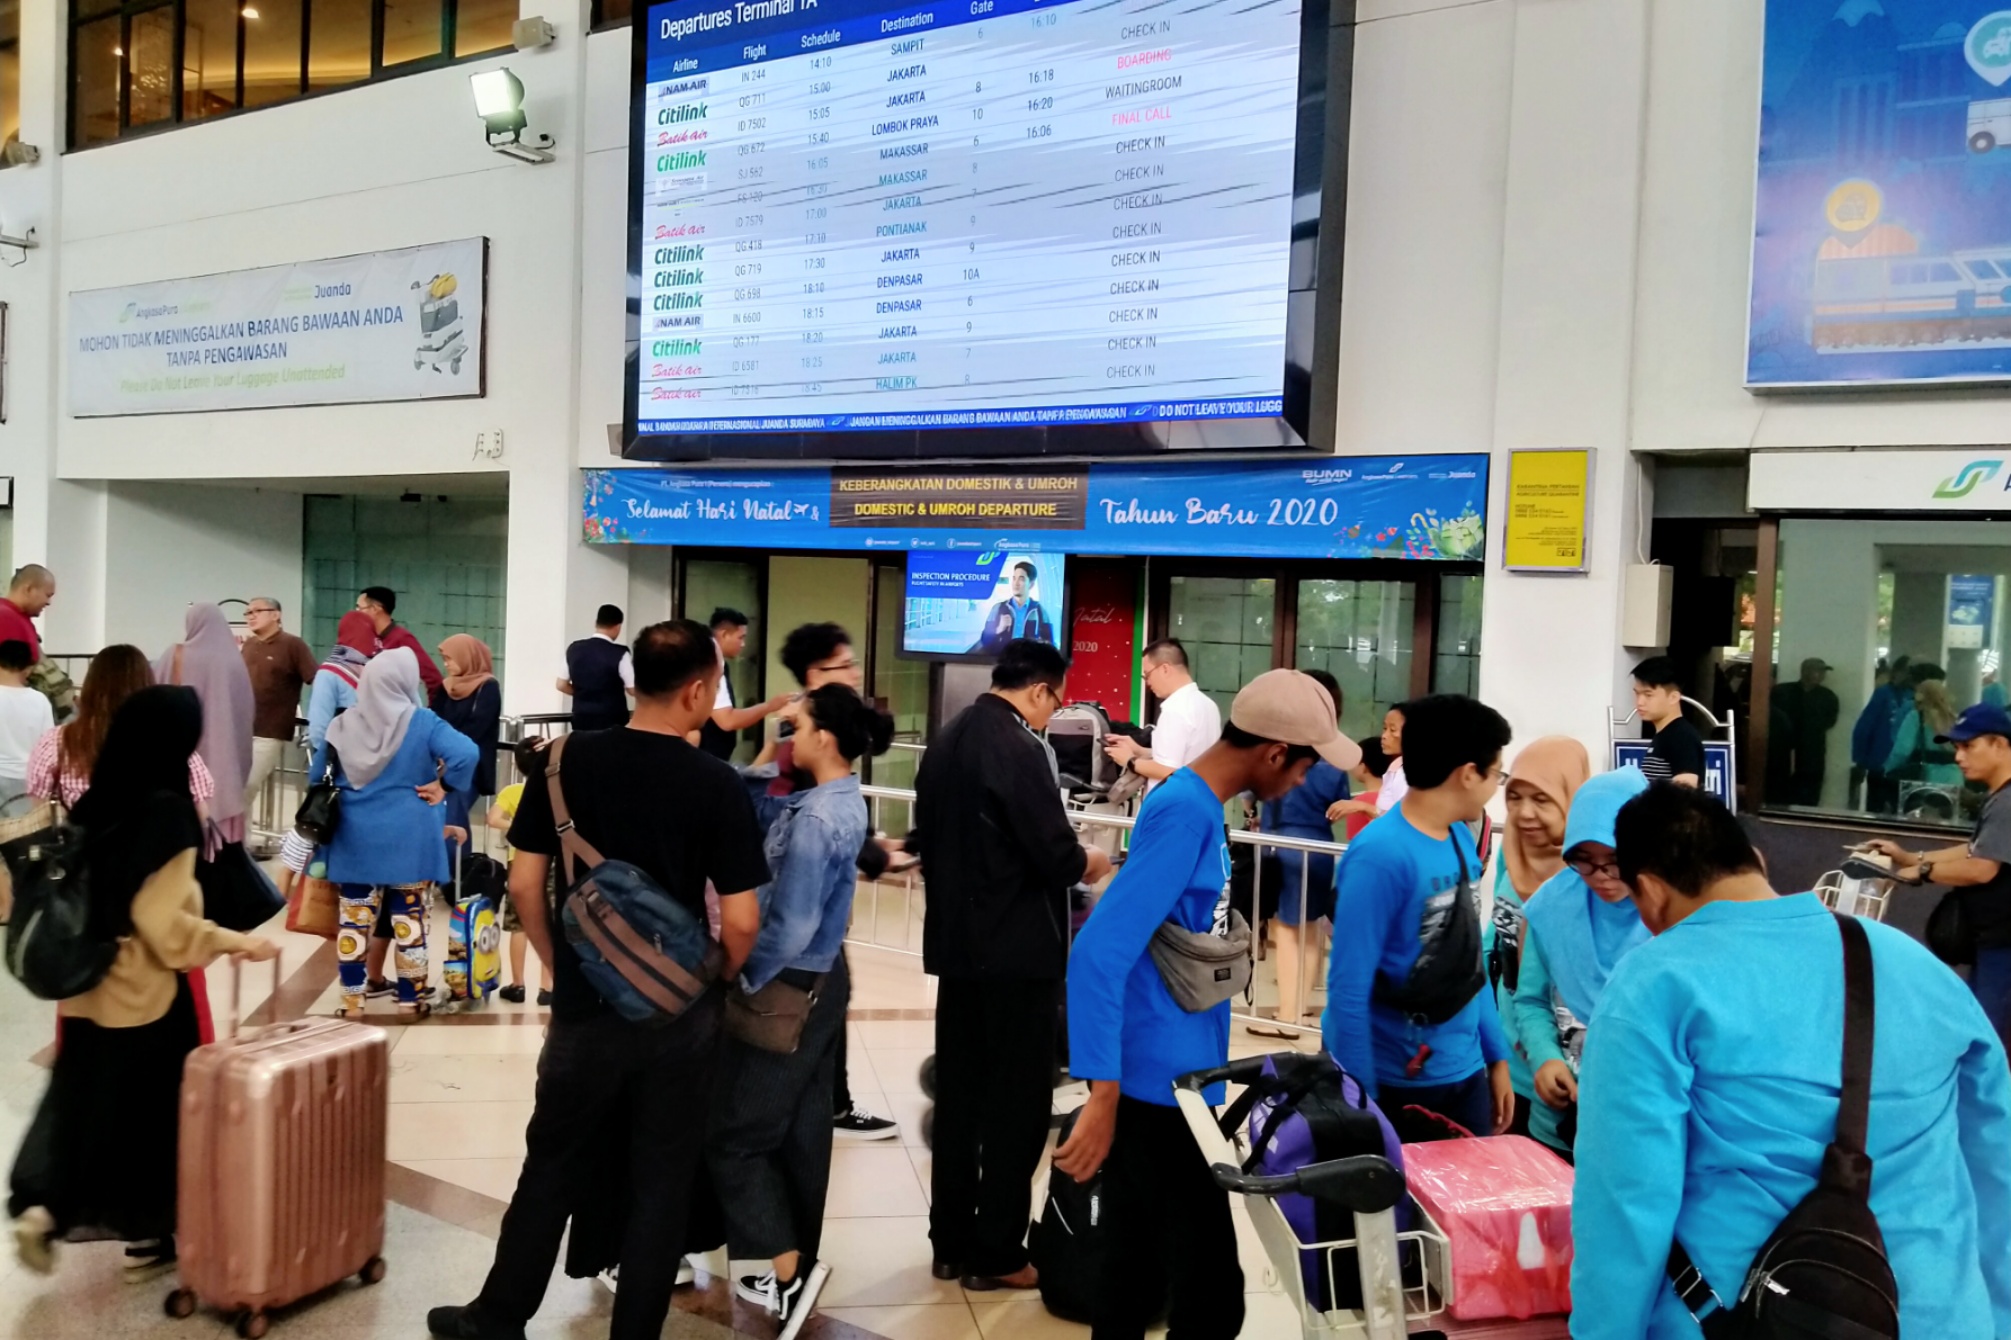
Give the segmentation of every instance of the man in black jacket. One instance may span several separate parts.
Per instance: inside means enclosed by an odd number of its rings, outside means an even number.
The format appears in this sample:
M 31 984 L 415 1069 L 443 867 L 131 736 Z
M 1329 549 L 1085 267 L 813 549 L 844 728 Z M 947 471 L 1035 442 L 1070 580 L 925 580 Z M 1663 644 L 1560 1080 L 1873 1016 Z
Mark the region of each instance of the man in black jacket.
M 992 674 L 992 689 L 946 725 L 930 743 L 917 776 L 916 826 L 907 846 L 921 858 L 929 892 L 924 918 L 924 966 L 939 979 L 931 1227 L 935 1276 L 978 1290 L 1032 1287 L 1038 1281 L 1023 1245 L 1031 1209 L 1031 1181 L 1046 1145 L 1061 985 L 1066 972 L 1070 886 L 1107 877 L 1111 867 L 1105 854 L 1081 846 L 1062 804 L 1052 752 L 1038 733 L 1063 701 L 1067 660 L 1049 644 L 1022 638 L 1006 644 Z

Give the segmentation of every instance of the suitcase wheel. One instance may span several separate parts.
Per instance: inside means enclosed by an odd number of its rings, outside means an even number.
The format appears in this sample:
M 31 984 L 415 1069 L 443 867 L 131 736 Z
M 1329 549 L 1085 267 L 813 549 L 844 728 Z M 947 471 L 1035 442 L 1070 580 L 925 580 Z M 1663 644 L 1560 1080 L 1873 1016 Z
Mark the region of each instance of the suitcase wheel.
M 935 1058 L 933 1054 L 923 1061 L 919 1070 L 918 1081 L 923 1093 L 932 1100 L 935 1098 L 936 1078 L 936 1069 Z
M 363 1267 L 359 1273 L 359 1279 L 363 1285 L 373 1285 L 378 1283 L 384 1278 L 386 1271 L 386 1264 L 381 1257 L 372 1257 Z
M 263 1311 L 249 1311 L 239 1317 L 236 1327 L 237 1335 L 244 1340 L 259 1340 L 266 1335 L 269 1328 L 269 1319 Z
M 164 1301 L 164 1310 L 166 1315 L 178 1319 L 184 1319 L 192 1315 L 196 1308 L 197 1302 L 195 1295 L 189 1290 L 179 1288 L 169 1292 Z

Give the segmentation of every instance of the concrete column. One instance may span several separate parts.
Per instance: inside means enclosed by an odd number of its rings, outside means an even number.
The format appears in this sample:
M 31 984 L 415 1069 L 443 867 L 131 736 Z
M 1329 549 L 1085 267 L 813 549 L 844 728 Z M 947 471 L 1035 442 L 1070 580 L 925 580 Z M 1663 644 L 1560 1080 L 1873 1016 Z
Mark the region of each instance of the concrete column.
M 1843 806 L 1848 798 L 1851 729 L 1874 687 L 1878 661 L 1876 618 L 1878 554 L 1873 535 L 1863 527 L 1847 521 L 1796 519 L 1783 523 L 1780 658 L 1775 685 L 1796 680 L 1802 660 L 1817 656 L 1833 666 L 1826 683 L 1839 699 L 1840 721 L 1828 741 L 1822 799 L 1824 806 Z M 1749 776 L 1763 775 L 1765 759 L 1750 760 Z
M 1609 706 L 1631 710 L 1627 671 L 1647 651 L 1619 645 L 1620 592 L 1624 566 L 1641 558 L 1639 519 L 1652 514 L 1652 479 L 1630 453 L 1631 365 L 1647 40 L 1645 0 L 1610 0 L 1598 5 L 1522 5 L 1514 8 L 1513 59 L 1493 441 L 1492 526 L 1502 527 L 1509 450 L 1518 447 L 1586 447 L 1596 452 L 1588 574 L 1574 576 L 1513 574 L 1501 570 L 1499 535 L 1491 541 L 1484 600 L 1481 696 L 1508 716 L 1519 744 L 1549 732 L 1574 735 L 1604 768 Z
M 1941 664 L 1945 655 L 1947 573 L 1903 571 L 1895 574 L 1895 580 L 1891 634 L 1893 655 L 1907 655 L 1917 662 L 1926 661 Z

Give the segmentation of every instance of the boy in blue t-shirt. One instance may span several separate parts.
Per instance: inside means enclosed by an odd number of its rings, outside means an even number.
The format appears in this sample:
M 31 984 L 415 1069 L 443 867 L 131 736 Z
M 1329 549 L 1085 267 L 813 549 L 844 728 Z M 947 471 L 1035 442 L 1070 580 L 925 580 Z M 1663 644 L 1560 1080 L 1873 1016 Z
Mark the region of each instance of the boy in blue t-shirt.
M 1467 825 L 1479 819 L 1502 780 L 1501 758 L 1512 731 L 1494 709 L 1463 695 L 1433 695 L 1404 705 L 1402 750 L 1410 788 L 1398 807 L 1355 839 L 1339 864 L 1327 1008 L 1322 1021 L 1323 1042 L 1335 1060 L 1364 1084 L 1406 1142 L 1445 1138 L 1450 1132 L 1416 1108 L 1448 1118 L 1480 1136 L 1506 1131 L 1515 1112 L 1506 1038 L 1484 972 L 1476 961 L 1472 997 L 1437 1024 L 1393 1001 L 1419 962 L 1426 926 L 1437 930 L 1461 896 L 1472 900 L 1477 918 L 1482 867 Z
M 1229 858 L 1223 805 L 1244 791 L 1271 802 L 1297 787 L 1319 757 L 1345 770 L 1361 753 L 1337 728 L 1334 700 L 1318 682 L 1295 670 L 1274 670 L 1256 678 L 1237 695 L 1219 742 L 1154 789 L 1139 814 L 1126 863 L 1077 938 L 1067 973 L 1071 1073 L 1091 1084 L 1091 1097 L 1055 1158 L 1055 1171 L 1086 1182 L 1102 1168 L 1107 1251 L 1093 1334 L 1096 1340 L 1141 1340 L 1171 1290 L 1171 1333 L 1203 1340 L 1231 1340 L 1243 1326 L 1243 1284 L 1228 1199 L 1213 1178 L 1175 1103 L 1173 1081 L 1182 1074 L 1227 1063 L 1230 1003 L 1189 1014 L 1174 1002 L 1147 948 L 1157 929 L 1167 921 L 1199 933 L 1226 923 Z

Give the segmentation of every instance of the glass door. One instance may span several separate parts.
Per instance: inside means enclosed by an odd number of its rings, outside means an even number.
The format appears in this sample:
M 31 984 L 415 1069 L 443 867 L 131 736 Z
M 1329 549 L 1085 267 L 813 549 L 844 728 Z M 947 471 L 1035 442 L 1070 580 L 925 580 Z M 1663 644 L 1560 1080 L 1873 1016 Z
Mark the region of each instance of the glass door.
M 1233 698 L 1243 685 L 1278 664 L 1276 641 L 1277 580 L 1269 577 L 1224 577 L 1175 575 L 1169 578 L 1166 633 L 1183 643 L 1196 684 L 1219 705 L 1226 722 Z
M 716 609 L 736 609 L 749 619 L 747 640 L 739 657 L 727 667 L 736 704 L 751 704 L 761 700 L 761 674 L 765 659 L 765 563 L 725 559 L 690 559 L 681 564 L 678 607 L 682 617 L 707 624 Z M 750 730 L 736 751 L 735 761 L 746 762 L 759 750 L 759 731 Z
M 1340 684 L 1344 698 L 1340 726 L 1353 740 L 1373 739 L 1388 708 L 1414 696 L 1412 668 L 1416 622 L 1417 583 L 1413 581 L 1308 579 L 1298 581 L 1293 659 L 1296 669 L 1325 669 Z

